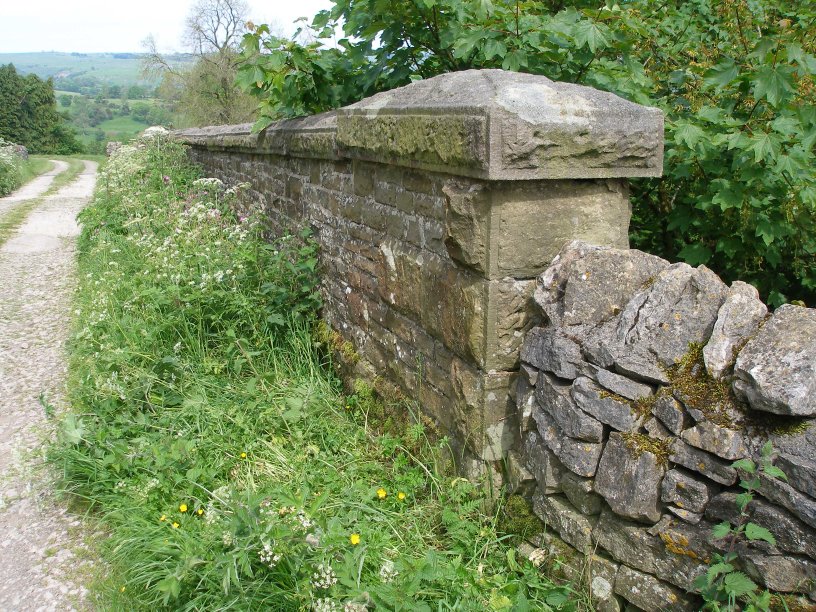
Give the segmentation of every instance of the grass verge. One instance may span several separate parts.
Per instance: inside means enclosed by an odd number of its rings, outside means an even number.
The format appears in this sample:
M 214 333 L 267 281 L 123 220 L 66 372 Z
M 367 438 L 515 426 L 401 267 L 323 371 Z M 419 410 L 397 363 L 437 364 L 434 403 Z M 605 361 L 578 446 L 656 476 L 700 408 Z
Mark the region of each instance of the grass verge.
M 25 200 L 0 215 L 0 247 L 8 240 L 22 224 L 31 212 L 41 204 L 45 198 L 55 193 L 67 185 L 73 182 L 84 169 L 84 164 L 81 159 L 66 157 L 59 157 L 69 163 L 68 168 L 56 176 L 47 191 L 40 196 L 29 200 Z
M 94 514 L 110 535 L 100 551 L 111 574 L 97 589 L 110 609 L 363 611 L 368 610 L 539 610 L 576 608 L 571 591 L 546 579 L 527 561 L 516 559 L 478 485 L 442 472 L 437 461 L 447 446 L 429 442 L 419 419 L 405 427 L 369 427 L 378 401 L 364 384 L 352 396 L 344 396 L 314 331 L 319 303 L 316 252 L 306 233 L 265 243 L 261 210 L 238 210 L 233 200 L 238 187 L 226 189 L 215 179 L 199 179 L 181 146 L 156 137 L 116 151 L 101 175 L 95 201 L 82 212 L 76 328 L 70 346 L 69 394 L 73 411 L 61 417 L 49 458 L 60 474 L 60 487 L 81 508 Z
M 22 165 L 21 172 L 21 186 L 29 182 L 34 178 L 51 170 L 54 166 L 53 162 L 48 158 L 44 157 L 30 156 L 28 160 Z

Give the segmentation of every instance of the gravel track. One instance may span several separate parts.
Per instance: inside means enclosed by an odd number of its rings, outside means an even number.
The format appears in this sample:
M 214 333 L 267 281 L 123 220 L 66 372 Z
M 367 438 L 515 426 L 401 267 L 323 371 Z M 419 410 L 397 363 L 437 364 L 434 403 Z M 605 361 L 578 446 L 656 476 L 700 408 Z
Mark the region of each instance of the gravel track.
M 0 215 L 17 204 L 25 200 L 33 199 L 38 197 L 48 190 L 56 176 L 64 171 L 68 168 L 68 163 L 63 161 L 55 160 L 51 160 L 54 165 L 52 169 L 38 176 L 7 196 L 0 198 Z
M 79 231 L 75 218 L 92 194 L 96 178 L 96 163 L 86 161 L 84 170 L 77 180 L 42 201 L 13 236 L 0 249 L 0 535 L 0 611 L 57 610 L 83 610 L 91 608 L 86 588 L 82 583 L 92 574 L 93 562 L 80 521 L 69 513 L 49 490 L 49 478 L 42 464 L 41 438 L 47 431 L 47 421 L 40 397 L 59 409 L 64 407 L 65 364 L 64 343 L 68 336 L 72 295 L 76 285 L 75 241 Z M 21 190 L 28 195 L 13 202 L 38 197 L 52 184 L 54 173 L 34 180 Z M 0 217 L 8 199 L 0 199 Z M 63 170 L 68 166 L 63 162 L 56 162 Z

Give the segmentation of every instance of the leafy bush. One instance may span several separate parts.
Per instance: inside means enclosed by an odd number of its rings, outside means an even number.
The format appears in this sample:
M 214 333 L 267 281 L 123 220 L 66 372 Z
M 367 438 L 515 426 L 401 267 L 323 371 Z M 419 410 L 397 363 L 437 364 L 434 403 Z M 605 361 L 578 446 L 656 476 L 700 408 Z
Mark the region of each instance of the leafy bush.
M 551 584 L 531 565 L 509 556 L 478 486 L 460 478 L 452 480 L 434 467 L 441 446 L 429 444 L 420 423 L 401 430 L 373 428 L 376 399 L 364 386 L 353 397 L 344 398 L 312 333 L 318 298 L 314 247 L 305 236 L 265 243 L 258 211 L 237 206 L 235 188 L 226 189 L 217 179 L 203 178 L 186 161 L 184 148 L 158 136 L 118 150 L 101 173 L 94 202 L 83 212 L 76 328 L 71 344 L 70 388 L 73 411 L 61 418 L 50 459 L 60 472 L 63 489 L 96 513 L 109 535 L 103 545 L 111 576 L 101 587 L 110 609 L 184 609 L 363 610 L 365 605 L 394 610 L 482 610 L 575 609 L 569 589 Z
M 6 195 L 19 187 L 23 179 L 23 161 L 20 156 L 16 153 L 15 145 L 0 138 L 0 196 Z
M 264 25 L 245 36 L 239 84 L 261 99 L 259 128 L 280 117 L 314 113 L 350 103 L 374 93 L 444 72 L 473 68 L 501 68 L 545 75 L 556 80 L 587 84 L 663 110 L 667 117 L 665 167 L 663 179 L 634 181 L 632 245 L 671 259 L 708 265 L 726 279 L 751 281 L 775 305 L 790 299 L 814 300 L 816 291 L 816 172 L 812 156 L 816 135 L 816 108 L 813 104 L 816 67 L 816 5 L 768 0 L 689 0 L 678 4 L 639 0 L 618 4 L 582 0 L 566 3 L 555 0 L 424 0 L 396 3 L 385 0 L 334 0 L 333 10 L 320 12 L 311 24 L 315 43 L 303 45 L 271 36 Z M 346 36 L 332 43 L 339 22 Z

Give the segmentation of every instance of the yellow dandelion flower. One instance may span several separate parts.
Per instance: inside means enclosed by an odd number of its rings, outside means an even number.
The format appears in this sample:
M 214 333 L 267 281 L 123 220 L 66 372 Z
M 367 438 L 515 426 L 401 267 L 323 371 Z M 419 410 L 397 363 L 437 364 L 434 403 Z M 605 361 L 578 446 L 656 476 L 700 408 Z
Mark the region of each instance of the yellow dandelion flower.
M 177 522 L 173 522 L 172 525 L 173 528 L 175 529 L 179 528 L 180 524 Z
M 163 522 L 167 520 L 166 517 L 166 515 L 161 515 L 161 517 L 159 519 L 160 522 Z
M 354 533 L 350 535 L 350 543 L 355 546 L 359 544 L 361 540 L 360 534 Z
M 188 508 L 186 504 L 181 504 L 179 507 L 179 511 L 183 513 L 187 512 Z
M 242 452 L 241 451 L 240 456 L 242 459 L 246 459 L 247 458 L 247 454 L 246 452 Z
M 126 588 L 127 587 L 123 586 L 120 588 L 120 592 L 125 592 Z
M 398 492 L 397 496 L 400 501 L 402 501 L 406 499 L 406 495 L 404 492 L 400 491 L 401 492 Z
M 378 498 L 380 499 L 384 499 L 387 495 L 387 491 L 383 488 L 382 487 L 378 489 L 377 489 L 376 493 Z
M 197 511 L 198 516 L 203 515 L 204 511 L 202 508 L 199 508 Z

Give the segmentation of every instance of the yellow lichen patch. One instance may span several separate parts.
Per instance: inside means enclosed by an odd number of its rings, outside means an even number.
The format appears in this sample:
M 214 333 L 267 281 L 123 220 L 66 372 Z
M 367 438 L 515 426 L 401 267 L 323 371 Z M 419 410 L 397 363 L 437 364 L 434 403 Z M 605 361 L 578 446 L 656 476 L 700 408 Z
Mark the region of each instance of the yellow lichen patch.
M 675 534 L 673 535 L 663 531 L 659 536 L 668 550 L 674 554 L 681 556 L 686 556 L 696 561 L 700 560 L 699 555 L 689 547 L 689 540 L 681 534 Z

